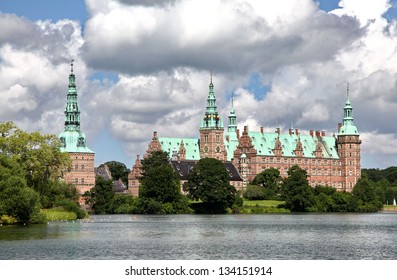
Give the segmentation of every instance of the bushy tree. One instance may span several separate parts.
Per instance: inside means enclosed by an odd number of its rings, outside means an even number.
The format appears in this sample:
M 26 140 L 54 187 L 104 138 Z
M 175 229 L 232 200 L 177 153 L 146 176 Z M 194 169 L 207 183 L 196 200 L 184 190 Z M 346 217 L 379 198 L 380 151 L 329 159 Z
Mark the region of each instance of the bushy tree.
M 71 162 L 69 155 L 61 152 L 59 148 L 60 144 L 58 137 L 52 134 L 44 135 L 39 132 L 28 133 L 20 129 L 12 122 L 2 122 L 0 125 L 0 152 L 15 161 L 21 169 L 20 175 L 26 179 L 26 184 L 38 193 L 43 207 L 51 207 L 56 197 L 59 193 L 59 189 L 64 187 L 59 180 L 65 170 L 69 169 Z
M 170 164 L 168 160 L 168 154 L 164 152 L 154 152 L 148 157 L 142 161 L 142 175 L 140 179 L 141 185 L 139 191 L 139 196 L 142 198 L 151 198 L 161 203 L 172 202 L 180 198 L 180 185 L 179 178 Z
M 199 160 L 192 170 L 188 175 L 188 180 L 183 187 L 184 191 L 188 193 L 190 198 L 197 201 L 201 201 L 198 208 L 195 210 L 208 213 L 222 213 L 226 211 L 226 209 L 233 206 L 236 200 L 237 192 L 235 188 L 229 184 L 230 177 L 223 163 L 217 159 L 211 158 L 204 158 Z
M 102 176 L 97 176 L 95 186 L 89 191 L 84 194 L 86 201 L 91 207 L 95 214 L 113 214 L 114 212 L 113 201 L 115 194 L 112 180 L 105 180 Z
M 112 176 L 113 180 L 117 180 L 121 179 L 127 187 L 128 183 L 128 175 L 130 171 L 126 166 L 125 164 L 117 161 L 109 161 L 104 164 L 105 165 L 107 165 Z
M 13 217 L 20 223 L 28 223 L 34 215 L 38 215 L 40 208 L 39 195 L 31 188 L 27 186 L 26 179 L 24 178 L 22 169 L 15 160 L 0 153 L 0 216 L 5 215 Z
M 306 170 L 303 169 L 296 165 L 293 165 L 288 171 L 288 177 L 284 181 L 282 187 L 282 194 L 285 201 L 286 208 L 291 210 L 293 212 L 302 212 L 309 211 L 311 207 L 315 204 L 313 188 L 310 187 L 308 183 Z
M 261 186 L 264 190 L 264 199 L 269 199 L 274 198 L 278 195 L 279 195 L 280 190 L 280 186 L 282 181 L 279 170 L 275 168 L 270 168 L 264 170 L 260 173 L 256 175 L 252 182 L 252 185 Z
M 365 177 L 358 180 L 355 186 L 352 191 L 352 202 L 356 211 L 363 212 L 373 212 L 377 211 L 381 209 L 383 205 L 381 201 L 377 195 L 376 196 L 375 186 L 371 184 L 371 182 Z
M 186 198 L 181 194 L 180 185 L 180 181 L 178 176 L 172 167 L 169 161 L 168 153 L 159 151 L 153 153 L 142 161 L 142 175 L 140 179 L 139 198 L 137 204 L 137 212 L 148 214 L 160 214 L 183 213 L 190 213 L 191 211 L 186 202 Z

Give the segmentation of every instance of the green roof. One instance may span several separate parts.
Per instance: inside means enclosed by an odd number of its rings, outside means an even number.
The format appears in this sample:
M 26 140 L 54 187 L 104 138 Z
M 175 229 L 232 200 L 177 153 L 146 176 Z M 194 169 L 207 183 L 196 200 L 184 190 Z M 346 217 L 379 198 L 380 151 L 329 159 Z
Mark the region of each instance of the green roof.
M 61 152 L 78 153 L 94 153 L 93 151 L 89 149 L 86 145 L 86 138 L 84 133 L 80 131 L 65 131 L 61 133 L 60 132 L 59 138 L 61 142 L 61 146 L 60 148 Z
M 182 141 L 183 141 L 185 149 L 186 149 L 186 160 L 199 160 L 200 158 L 200 154 L 199 139 L 191 138 L 178 138 L 162 137 L 158 137 L 158 141 L 159 141 L 162 147 L 163 151 L 168 152 L 171 158 L 173 150 L 179 151 L 179 148 Z
M 300 133 L 299 138 L 302 144 L 304 157 L 309 158 L 315 158 L 314 152 L 317 146 L 318 141 L 321 141 L 322 153 L 322 158 L 339 159 L 338 153 L 336 147 L 336 139 L 332 136 L 323 136 L 319 138 L 308 135 L 301 135 Z M 180 144 L 183 141 L 186 151 L 186 160 L 200 160 L 200 152 L 199 139 L 193 138 L 180 138 L 158 137 L 159 140 L 164 151 L 168 152 L 171 158 L 173 150 L 179 151 Z M 259 156 L 274 156 L 273 150 L 275 146 L 278 137 L 278 133 L 269 133 L 253 132 L 249 131 L 248 134 L 250 137 L 256 151 Z M 289 157 L 296 157 L 294 152 L 298 141 L 298 137 L 295 133 L 290 134 L 280 134 L 279 138 L 282 145 L 282 155 Z M 232 136 L 232 132 L 228 132 L 229 141 L 224 140 L 225 148 L 227 152 L 227 160 L 231 160 L 234 156 L 234 152 L 238 145 L 237 136 Z

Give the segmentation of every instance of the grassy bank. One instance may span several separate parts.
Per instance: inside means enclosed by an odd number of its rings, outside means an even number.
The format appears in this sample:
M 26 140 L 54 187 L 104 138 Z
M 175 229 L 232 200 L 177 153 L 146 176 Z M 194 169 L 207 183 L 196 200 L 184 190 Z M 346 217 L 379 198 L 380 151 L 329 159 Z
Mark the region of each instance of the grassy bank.
M 397 212 L 397 206 L 395 205 L 384 205 L 382 210 L 385 211 L 393 211 Z
M 57 207 L 59 208 L 44 209 L 40 210 L 40 212 L 44 217 L 46 222 L 47 221 L 55 221 L 66 220 L 68 221 L 77 219 L 77 214 L 74 212 L 67 211 L 62 208 L 63 207 Z
M 278 207 L 284 203 L 283 201 L 271 200 L 244 200 L 243 206 L 241 208 L 240 213 L 245 214 L 252 214 L 273 213 L 280 213 L 291 212 L 287 209 L 281 208 Z

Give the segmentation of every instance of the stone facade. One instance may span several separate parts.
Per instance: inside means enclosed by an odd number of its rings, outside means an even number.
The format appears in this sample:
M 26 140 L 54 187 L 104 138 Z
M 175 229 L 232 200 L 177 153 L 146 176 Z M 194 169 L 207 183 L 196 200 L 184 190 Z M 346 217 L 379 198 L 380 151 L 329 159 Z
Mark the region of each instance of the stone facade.
M 64 180 L 68 183 L 74 185 L 77 189 L 80 195 L 84 194 L 87 191 L 91 190 L 92 187 L 95 186 L 94 160 L 94 153 L 69 153 L 72 163 L 70 171 L 64 172 Z

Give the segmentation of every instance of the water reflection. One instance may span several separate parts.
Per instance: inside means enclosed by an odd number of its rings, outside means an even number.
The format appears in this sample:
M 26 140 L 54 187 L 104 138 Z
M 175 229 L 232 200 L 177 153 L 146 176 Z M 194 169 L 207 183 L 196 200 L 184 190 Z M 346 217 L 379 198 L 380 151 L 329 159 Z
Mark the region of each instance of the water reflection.
M 259 215 L 186 215 L 164 216 L 134 215 L 117 215 L 91 216 L 88 220 L 72 222 L 55 222 L 44 225 L 20 226 L 4 226 L 0 228 L 0 259 L 397 259 L 395 247 L 397 240 L 397 213 L 378 213 L 374 214 L 281 214 Z

